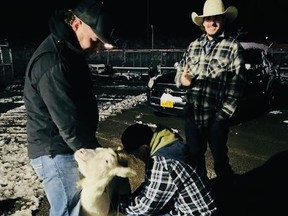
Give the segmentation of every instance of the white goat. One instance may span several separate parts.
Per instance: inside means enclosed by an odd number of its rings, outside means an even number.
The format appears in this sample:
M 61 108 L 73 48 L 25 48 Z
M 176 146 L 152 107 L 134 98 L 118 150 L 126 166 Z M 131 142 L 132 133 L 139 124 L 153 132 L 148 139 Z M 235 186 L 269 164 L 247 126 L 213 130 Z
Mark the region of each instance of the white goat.
M 78 184 L 82 189 L 81 196 L 81 203 L 84 216 L 108 216 L 117 215 L 117 212 L 110 207 L 111 201 L 107 190 L 107 186 L 115 176 L 124 177 L 131 177 L 137 174 L 130 168 L 121 166 L 118 161 L 118 157 L 114 150 L 110 148 L 97 148 L 95 149 L 81 149 L 75 152 L 74 156 L 79 166 L 79 170 L 82 174 L 85 177 L 79 181 Z

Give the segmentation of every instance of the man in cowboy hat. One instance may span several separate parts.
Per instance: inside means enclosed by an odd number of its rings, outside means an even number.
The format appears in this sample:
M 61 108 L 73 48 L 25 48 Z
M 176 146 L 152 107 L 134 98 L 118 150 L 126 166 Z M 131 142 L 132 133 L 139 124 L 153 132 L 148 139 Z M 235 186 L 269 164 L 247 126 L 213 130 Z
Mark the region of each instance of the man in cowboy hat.
M 190 86 L 187 106 L 185 110 L 185 134 L 190 153 L 190 158 L 206 171 L 205 153 L 207 149 L 207 143 L 212 153 L 214 161 L 214 170 L 220 182 L 229 183 L 233 182 L 234 173 L 229 162 L 227 143 L 229 130 L 229 120 L 238 105 L 238 101 L 242 94 L 245 84 L 245 78 L 243 73 L 244 63 L 242 55 L 242 48 L 240 44 L 236 39 L 225 34 L 225 28 L 227 24 L 232 22 L 236 18 L 238 13 L 237 8 L 230 6 L 226 10 L 221 0 L 207 0 L 204 5 L 203 11 L 203 15 L 199 15 L 193 11 L 192 16 L 192 21 L 204 31 L 202 35 L 190 44 L 179 64 L 175 80 L 177 86 Z

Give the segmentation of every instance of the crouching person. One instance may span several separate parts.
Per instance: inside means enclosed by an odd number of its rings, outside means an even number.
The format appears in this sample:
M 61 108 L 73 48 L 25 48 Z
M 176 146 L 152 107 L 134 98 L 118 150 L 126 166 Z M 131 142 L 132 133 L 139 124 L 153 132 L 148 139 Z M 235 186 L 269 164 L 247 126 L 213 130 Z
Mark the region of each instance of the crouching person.
M 169 128 L 159 124 L 154 131 L 147 125 L 136 123 L 126 128 L 122 135 L 121 140 L 125 150 L 129 153 L 140 159 L 144 162 L 146 167 L 145 180 L 131 195 L 121 197 L 119 203 L 119 208 L 120 212 L 126 215 L 212 215 L 217 215 L 217 210 L 215 198 L 206 175 L 195 166 L 187 164 L 186 154 L 187 154 L 186 146 L 179 134 L 174 132 Z

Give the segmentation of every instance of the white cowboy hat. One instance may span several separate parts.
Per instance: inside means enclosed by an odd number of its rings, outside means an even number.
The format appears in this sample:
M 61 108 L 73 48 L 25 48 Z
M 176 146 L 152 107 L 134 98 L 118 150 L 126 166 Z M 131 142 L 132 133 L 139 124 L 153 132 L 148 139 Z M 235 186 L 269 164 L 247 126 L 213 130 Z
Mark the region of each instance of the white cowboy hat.
M 192 12 L 191 16 L 192 18 L 192 20 L 196 25 L 201 26 L 203 22 L 203 18 L 206 17 L 210 16 L 223 15 L 221 14 L 225 15 L 226 19 L 228 22 L 232 22 L 237 16 L 238 15 L 238 11 L 236 7 L 232 6 L 229 7 L 225 10 L 224 4 L 223 4 L 222 0 L 206 0 L 206 1 L 203 8 L 203 15 L 197 15 L 197 13 L 196 12 Z

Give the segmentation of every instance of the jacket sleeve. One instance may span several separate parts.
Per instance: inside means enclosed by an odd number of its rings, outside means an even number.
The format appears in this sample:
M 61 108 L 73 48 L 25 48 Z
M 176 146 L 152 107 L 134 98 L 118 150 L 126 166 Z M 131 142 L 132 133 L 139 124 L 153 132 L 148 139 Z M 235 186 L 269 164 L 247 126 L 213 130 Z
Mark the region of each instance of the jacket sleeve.
M 154 163 L 152 168 L 148 171 L 145 177 L 145 182 L 140 185 L 137 189 L 132 195 L 131 197 L 124 197 L 127 199 L 121 199 L 119 204 L 120 208 L 120 212 L 125 214 L 138 215 L 157 215 L 161 209 L 165 209 L 169 201 L 173 195 L 176 188 L 171 184 L 171 179 L 169 180 L 169 174 L 167 170 L 161 169 L 161 166 Z M 168 181 L 170 184 L 166 182 Z
M 53 121 L 57 127 L 61 136 L 72 150 L 76 150 L 83 147 L 96 146 L 94 145 L 100 146 L 96 138 L 96 127 L 93 122 L 89 122 L 89 121 L 89 117 L 83 119 L 82 115 L 88 115 L 90 114 L 80 113 L 79 104 L 74 98 L 75 90 L 74 88 L 65 76 L 67 76 L 65 72 L 65 67 L 60 63 L 59 63 L 49 68 L 49 72 L 44 73 L 39 82 L 37 87 L 40 94 L 44 102 L 45 103 Z M 84 94 L 83 97 L 87 97 Z M 96 109 L 95 112 L 99 112 Z

